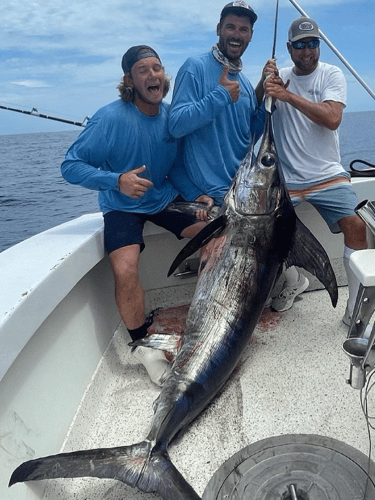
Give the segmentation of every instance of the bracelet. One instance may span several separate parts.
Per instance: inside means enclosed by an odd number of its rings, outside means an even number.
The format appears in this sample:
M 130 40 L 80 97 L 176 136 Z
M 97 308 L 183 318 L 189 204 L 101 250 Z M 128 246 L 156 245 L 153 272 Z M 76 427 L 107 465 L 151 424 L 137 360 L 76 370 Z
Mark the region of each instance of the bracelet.
M 122 175 L 121 173 L 118 177 L 117 184 L 117 188 L 119 192 L 120 190 L 120 179 Z

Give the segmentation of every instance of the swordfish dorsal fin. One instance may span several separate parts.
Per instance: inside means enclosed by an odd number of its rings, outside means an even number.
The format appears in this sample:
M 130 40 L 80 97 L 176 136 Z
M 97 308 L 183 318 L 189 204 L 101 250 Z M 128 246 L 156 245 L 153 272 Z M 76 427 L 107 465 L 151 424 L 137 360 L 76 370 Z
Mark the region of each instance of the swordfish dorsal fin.
M 195 252 L 200 248 L 207 244 L 211 239 L 221 233 L 224 228 L 226 224 L 226 218 L 223 214 L 218 217 L 204 227 L 195 237 L 191 239 L 179 253 L 176 257 L 171 266 L 168 272 L 167 276 L 169 277 L 177 268 L 181 263 Z
M 318 278 L 327 290 L 330 296 L 333 307 L 336 307 L 338 296 L 338 292 L 336 278 L 328 256 L 321 244 L 304 224 L 296 217 L 296 228 L 292 240 L 289 252 L 286 261 L 287 267 L 295 265 L 303 268 Z

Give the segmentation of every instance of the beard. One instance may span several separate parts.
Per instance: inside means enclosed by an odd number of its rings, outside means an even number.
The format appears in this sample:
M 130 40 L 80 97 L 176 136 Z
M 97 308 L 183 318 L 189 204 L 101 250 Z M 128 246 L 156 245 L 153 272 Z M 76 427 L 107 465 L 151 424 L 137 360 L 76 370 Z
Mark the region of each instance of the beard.
M 319 60 L 319 53 L 317 56 L 310 59 L 307 63 L 299 59 L 295 58 L 293 58 L 293 62 L 294 64 L 302 73 L 309 74 L 311 73 L 317 68 Z
M 225 39 L 221 38 L 219 38 L 218 47 L 222 53 L 227 59 L 231 61 L 235 61 L 242 57 L 242 56 L 249 44 L 250 43 L 244 43 L 243 40 L 239 40 L 232 38 Z M 229 44 L 232 42 L 238 43 L 240 44 L 238 53 L 231 53 L 231 48 Z

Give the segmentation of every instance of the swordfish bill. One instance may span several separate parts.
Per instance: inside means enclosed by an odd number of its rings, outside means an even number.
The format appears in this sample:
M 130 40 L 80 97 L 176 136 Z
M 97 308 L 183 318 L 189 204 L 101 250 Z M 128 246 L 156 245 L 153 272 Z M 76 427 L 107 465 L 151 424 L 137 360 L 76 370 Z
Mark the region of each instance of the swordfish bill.
M 226 196 L 218 218 L 206 226 L 203 235 L 198 236 L 183 254 L 191 253 L 212 238 L 201 261 L 200 274 L 186 321 L 186 328 L 176 350 L 175 335 L 154 334 L 134 343 L 152 348 L 161 348 L 177 354 L 155 405 L 151 429 L 145 439 L 135 445 L 71 452 L 36 459 L 23 463 L 13 472 L 9 486 L 19 482 L 56 478 L 92 477 L 117 479 L 144 492 L 155 492 L 166 500 L 199 500 L 200 496 L 174 466 L 168 455 L 168 446 L 178 432 L 189 425 L 219 392 L 230 377 L 248 343 L 274 285 L 281 272 L 283 264 L 300 266 L 317 276 L 329 293 L 334 307 L 337 301 L 337 287 L 334 273 L 324 250 L 312 234 L 297 218 L 286 188 L 274 143 L 270 113 L 266 112 L 265 126 L 258 155 L 254 157 L 252 145 L 241 163 Z

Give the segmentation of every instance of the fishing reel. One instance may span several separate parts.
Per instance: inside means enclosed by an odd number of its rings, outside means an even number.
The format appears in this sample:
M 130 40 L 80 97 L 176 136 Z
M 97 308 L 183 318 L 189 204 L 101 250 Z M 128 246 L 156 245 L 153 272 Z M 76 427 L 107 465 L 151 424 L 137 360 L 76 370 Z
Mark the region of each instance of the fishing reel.
M 360 284 L 347 338 L 343 344 L 343 350 L 349 357 L 351 362 L 350 367 L 350 376 L 348 382 L 354 389 L 361 389 L 365 386 L 367 373 L 373 370 L 375 366 L 375 323 L 372 327 L 370 322 L 375 311 L 375 249 L 371 248 L 357 251 L 352 254 L 349 261 L 349 265 L 359 280 Z M 369 236 L 375 237 L 375 203 L 366 200 L 357 205 L 355 210 L 358 216 L 365 222 L 367 227 L 370 232 Z

